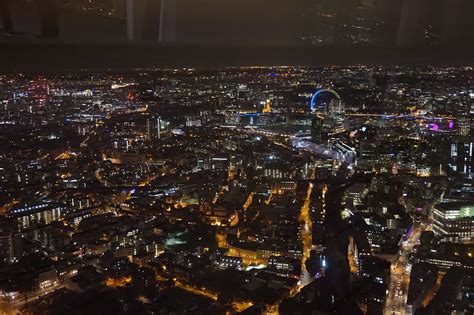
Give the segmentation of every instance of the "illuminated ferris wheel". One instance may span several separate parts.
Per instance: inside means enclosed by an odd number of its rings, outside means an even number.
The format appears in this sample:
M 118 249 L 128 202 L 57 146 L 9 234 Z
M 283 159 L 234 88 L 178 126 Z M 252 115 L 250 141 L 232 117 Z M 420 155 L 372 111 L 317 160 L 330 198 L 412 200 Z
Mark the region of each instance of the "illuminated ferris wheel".
M 316 91 L 312 96 L 310 102 L 310 108 L 312 112 L 317 112 L 323 114 L 337 113 L 341 113 L 345 111 L 342 100 L 340 96 L 335 90 L 322 88 Z

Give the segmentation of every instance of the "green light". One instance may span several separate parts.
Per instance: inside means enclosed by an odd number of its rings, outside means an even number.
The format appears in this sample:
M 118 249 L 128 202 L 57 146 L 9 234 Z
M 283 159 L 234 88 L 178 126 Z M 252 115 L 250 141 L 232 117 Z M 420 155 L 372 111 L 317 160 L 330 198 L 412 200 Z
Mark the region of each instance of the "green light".
M 463 217 L 470 217 L 474 216 L 474 206 L 467 206 L 465 207 L 461 207 L 461 212 L 460 216 Z

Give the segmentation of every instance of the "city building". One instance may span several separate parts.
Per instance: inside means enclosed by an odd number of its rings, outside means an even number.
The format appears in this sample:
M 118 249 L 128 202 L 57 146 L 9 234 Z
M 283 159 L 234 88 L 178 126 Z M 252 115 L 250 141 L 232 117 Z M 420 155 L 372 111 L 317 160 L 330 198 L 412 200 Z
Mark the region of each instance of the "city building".
M 454 139 L 451 145 L 451 160 L 449 164 L 452 171 L 467 176 L 473 176 L 474 172 L 474 138 L 465 136 L 467 137 L 461 137 Z
M 3 229 L 0 233 L 0 256 L 3 261 L 10 264 L 17 262 L 20 260 L 23 254 L 23 240 L 21 234 L 17 232 L 13 229 Z
M 458 236 L 460 240 L 467 241 L 472 241 L 474 234 L 474 207 L 471 203 L 455 202 L 450 202 L 448 203 L 442 203 L 435 206 L 434 213 L 434 220 L 433 227 L 435 233 L 442 236 L 453 235 Z

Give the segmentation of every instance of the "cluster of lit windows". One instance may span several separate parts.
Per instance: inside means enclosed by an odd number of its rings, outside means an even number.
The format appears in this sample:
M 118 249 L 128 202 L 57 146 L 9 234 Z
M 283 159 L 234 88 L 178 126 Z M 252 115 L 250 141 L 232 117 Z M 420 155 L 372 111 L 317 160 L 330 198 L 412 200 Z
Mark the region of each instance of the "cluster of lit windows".
M 438 234 L 445 235 L 452 234 L 456 234 L 462 239 L 468 239 L 474 236 L 474 221 L 471 219 L 474 215 L 474 206 L 461 206 L 456 209 L 451 209 L 445 210 L 441 209 L 434 209 L 434 231 Z
M 219 267 L 224 269 L 231 268 L 238 268 L 238 269 L 242 268 L 242 259 L 237 257 L 230 257 L 226 256 L 221 258 L 219 263 Z
M 22 213 L 34 211 L 44 208 L 48 206 L 48 204 L 42 204 L 38 205 L 21 208 L 14 209 L 9 212 L 13 215 L 21 214 Z
M 461 266 L 461 263 L 458 261 L 447 260 L 445 259 L 427 258 L 429 259 L 425 259 L 425 262 L 430 263 L 444 269 L 449 269 L 450 267 L 457 266 Z
M 269 266 L 276 268 L 278 270 L 292 270 L 293 268 L 291 264 L 290 263 L 275 259 L 270 259 L 269 264 Z
M 265 169 L 264 172 L 264 176 L 272 178 L 283 178 L 287 177 L 281 170 L 275 169 Z

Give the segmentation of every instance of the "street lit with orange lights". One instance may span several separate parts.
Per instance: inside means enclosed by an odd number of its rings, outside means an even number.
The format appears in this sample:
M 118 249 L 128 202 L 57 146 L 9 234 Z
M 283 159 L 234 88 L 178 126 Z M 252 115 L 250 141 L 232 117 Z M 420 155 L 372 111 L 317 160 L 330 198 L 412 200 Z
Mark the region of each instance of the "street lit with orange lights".
M 408 255 L 413 252 L 414 246 L 418 244 L 421 233 L 426 227 L 424 224 L 423 226 L 414 228 L 412 233 L 406 241 L 401 244 L 398 259 L 392 263 L 390 280 L 384 313 L 386 315 L 405 315 L 407 312 L 407 297 L 409 285 L 411 266 L 408 259 Z
M 309 182 L 305 200 L 301 208 L 301 212 L 299 217 L 299 221 L 301 225 L 300 232 L 303 245 L 303 252 L 301 262 L 301 271 L 302 269 L 300 280 L 298 284 L 298 292 L 302 288 L 307 285 L 311 282 L 311 277 L 306 268 L 306 260 L 310 257 L 310 253 L 312 249 L 313 244 L 312 235 L 312 221 L 310 213 L 311 195 L 313 190 L 314 184 Z

